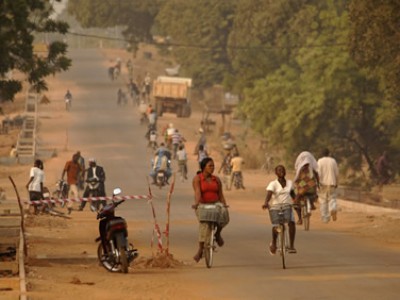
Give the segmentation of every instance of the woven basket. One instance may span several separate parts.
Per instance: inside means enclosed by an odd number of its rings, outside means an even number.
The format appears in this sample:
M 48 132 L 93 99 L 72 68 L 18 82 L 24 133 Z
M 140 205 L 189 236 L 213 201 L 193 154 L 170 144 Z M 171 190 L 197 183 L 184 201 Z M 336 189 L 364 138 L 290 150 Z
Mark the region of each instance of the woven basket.
M 229 223 L 229 215 L 228 208 L 224 207 L 222 203 L 217 203 L 215 204 L 203 204 L 199 205 L 198 210 L 199 221 L 202 222 L 215 222 L 219 224 L 219 225 L 223 227 Z
M 204 222 L 218 222 L 219 220 L 220 210 L 220 206 L 218 206 L 214 204 L 202 204 L 198 206 L 198 211 L 199 221 Z

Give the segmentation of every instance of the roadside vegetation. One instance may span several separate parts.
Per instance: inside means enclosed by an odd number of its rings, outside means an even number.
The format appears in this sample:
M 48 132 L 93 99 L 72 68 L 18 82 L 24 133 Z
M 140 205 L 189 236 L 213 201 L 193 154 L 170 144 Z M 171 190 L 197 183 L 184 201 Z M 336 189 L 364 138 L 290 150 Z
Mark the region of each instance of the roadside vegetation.
M 135 54 L 143 44 L 155 44 L 161 53 L 171 58 L 171 65 L 179 65 L 181 75 L 193 78 L 195 87 L 202 91 L 217 84 L 223 85 L 224 90 L 240 95 L 240 103 L 235 113 L 253 131 L 267 141 L 268 150 L 291 159 L 304 149 L 319 155 L 324 147 L 329 147 L 351 184 L 369 186 L 376 174 L 375 167 L 376 159 L 386 150 L 397 176 L 400 165 L 400 65 L 400 47 L 398 43 L 398 21 L 400 17 L 400 3 L 395 0 L 384 1 L 304 0 L 231 0 L 164 0 L 130 1 L 68 0 L 67 12 L 84 28 L 122 28 L 122 34 L 127 50 Z M 36 0 L 29 5 L 22 1 L 5 1 L 8 10 L 14 7 L 10 3 L 19 3 L 24 7 L 27 15 L 32 16 L 39 10 L 43 12 L 41 22 L 29 23 L 31 31 L 45 32 L 50 30 L 65 33 L 68 27 L 62 22 L 49 19 L 49 7 L 42 5 L 44 1 Z M 69 61 L 61 54 L 65 53 L 65 45 L 57 43 L 59 49 L 44 61 L 54 69 L 40 69 L 43 75 L 66 69 Z M 0 71 L 2 75 L 16 64 L 10 63 Z M 44 88 L 40 77 L 31 81 Z

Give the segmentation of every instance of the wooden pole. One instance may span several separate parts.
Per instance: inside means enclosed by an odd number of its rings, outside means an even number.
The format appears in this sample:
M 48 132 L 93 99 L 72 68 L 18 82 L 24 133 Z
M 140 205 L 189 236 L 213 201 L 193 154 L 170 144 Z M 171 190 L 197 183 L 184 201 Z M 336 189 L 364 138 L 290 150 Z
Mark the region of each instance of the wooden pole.
M 169 253 L 169 238 L 170 220 L 170 209 L 171 197 L 174 189 L 175 179 L 175 174 L 174 172 L 172 182 L 170 187 L 169 192 L 167 196 L 166 211 L 167 217 L 166 222 L 165 233 L 164 231 L 166 238 L 166 250 L 167 256 Z
M 154 227 L 155 225 L 153 232 L 152 241 L 151 245 L 153 245 L 154 235 L 154 233 L 156 233 L 158 240 L 158 248 L 161 254 L 163 252 L 162 239 L 161 231 L 157 221 L 155 210 L 152 200 L 152 197 L 150 184 L 147 177 L 149 192 L 150 198 L 148 202 L 149 202 L 150 206 L 151 206 L 154 223 Z
M 27 249 L 25 233 L 24 214 L 23 208 L 19 194 L 16 186 L 11 176 L 9 176 L 9 178 L 13 186 L 16 193 L 17 198 L 20 211 L 21 219 L 21 226 L 23 241 L 24 247 L 23 252 L 24 250 L 24 255 L 27 256 Z

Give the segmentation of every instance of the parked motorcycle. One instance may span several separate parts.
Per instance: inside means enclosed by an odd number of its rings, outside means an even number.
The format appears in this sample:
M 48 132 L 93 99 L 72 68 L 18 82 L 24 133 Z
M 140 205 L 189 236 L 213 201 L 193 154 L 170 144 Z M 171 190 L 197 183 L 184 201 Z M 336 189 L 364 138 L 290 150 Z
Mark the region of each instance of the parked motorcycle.
M 128 234 L 126 221 L 121 217 L 115 216 L 115 208 L 126 200 L 121 200 L 116 202 L 113 200 L 112 202 L 104 207 L 98 212 L 97 217 L 100 221 L 99 227 L 100 231 L 100 236 L 95 240 L 99 242 L 97 254 L 99 261 L 104 268 L 111 272 L 120 272 L 127 273 L 129 265 L 138 255 L 137 249 L 134 249 L 132 244 L 129 243 L 127 238 Z M 116 188 L 113 192 L 113 197 L 120 194 L 122 189 Z

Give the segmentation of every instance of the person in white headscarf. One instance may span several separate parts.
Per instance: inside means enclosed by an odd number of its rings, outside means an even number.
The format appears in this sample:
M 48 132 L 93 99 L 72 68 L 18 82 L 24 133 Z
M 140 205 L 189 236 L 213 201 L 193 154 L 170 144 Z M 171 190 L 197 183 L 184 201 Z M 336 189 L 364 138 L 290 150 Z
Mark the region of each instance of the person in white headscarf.
M 318 199 L 317 190 L 319 187 L 318 164 L 315 158 L 311 153 L 307 151 L 302 151 L 298 156 L 295 163 L 295 168 L 296 174 L 294 180 L 295 190 L 296 194 L 295 203 L 299 203 L 306 196 L 310 201 L 311 206 L 312 210 L 316 210 L 314 203 Z M 301 208 L 298 204 L 295 209 L 299 218 L 297 224 L 301 226 L 302 222 Z
M 302 151 L 298 156 L 295 163 L 295 167 L 296 175 L 294 179 L 295 181 L 298 177 L 301 169 L 304 165 L 309 164 L 309 169 L 311 174 L 313 169 L 318 175 L 318 164 L 315 158 L 311 153 L 307 151 Z

